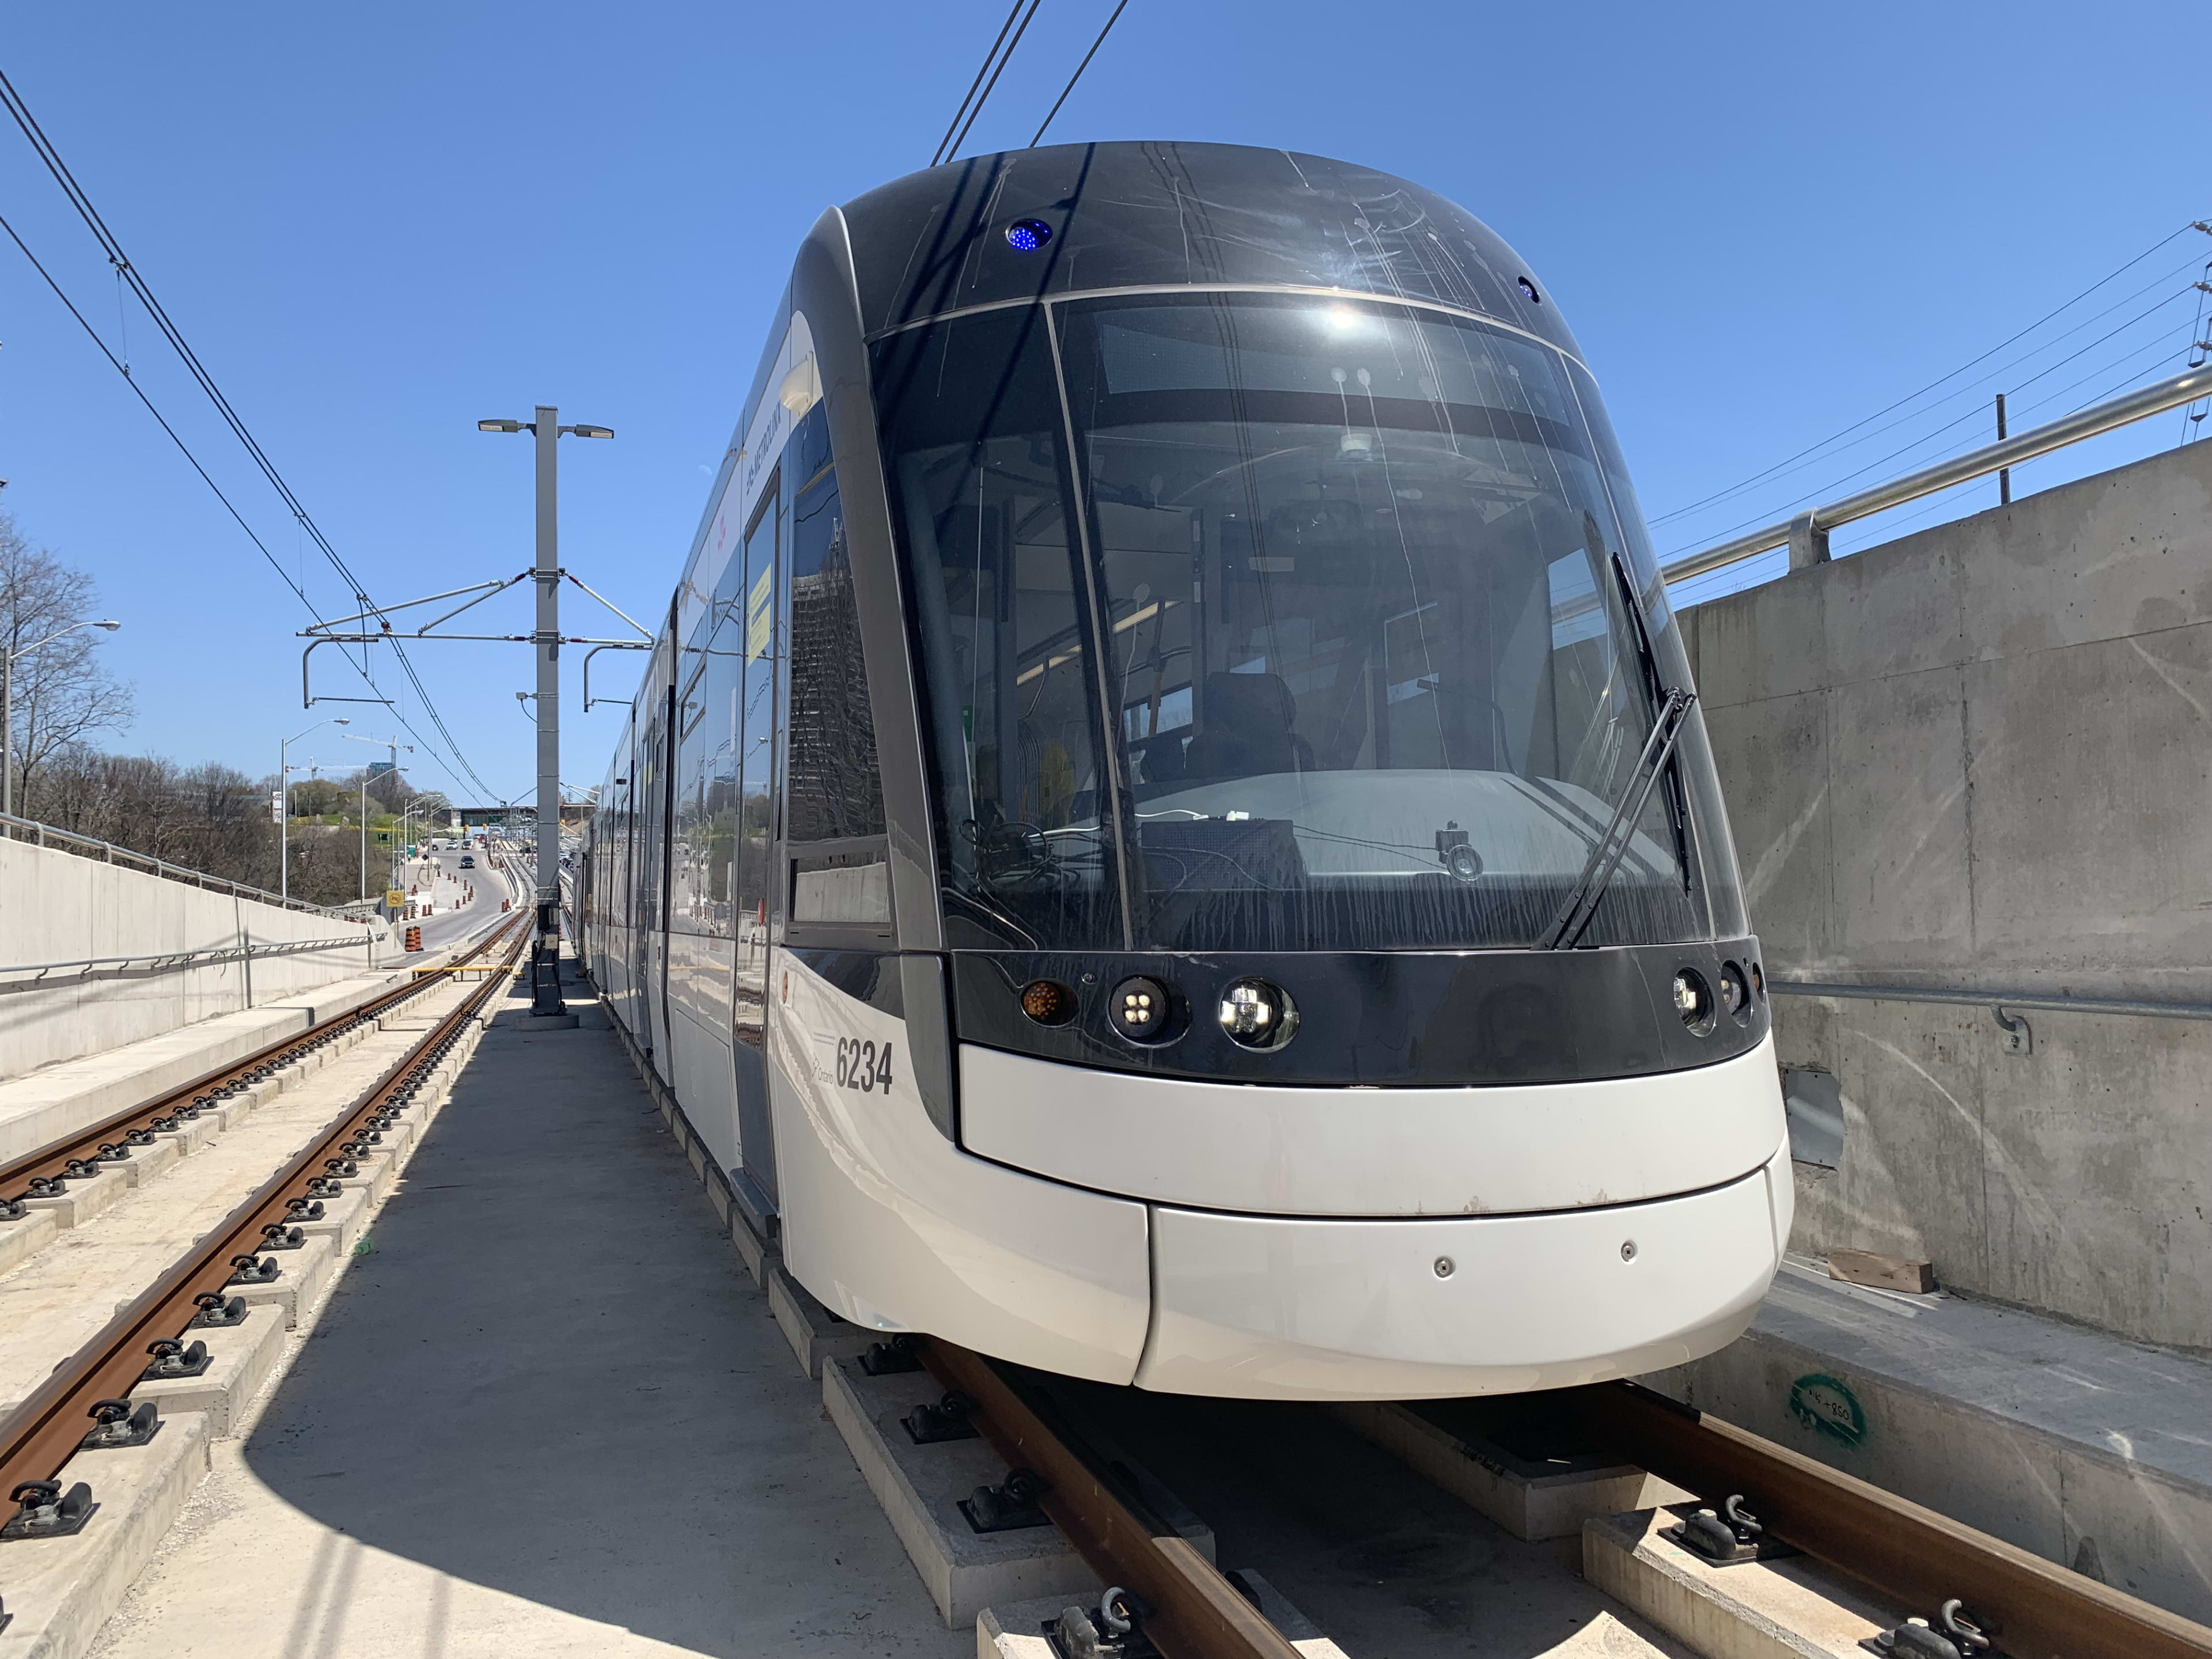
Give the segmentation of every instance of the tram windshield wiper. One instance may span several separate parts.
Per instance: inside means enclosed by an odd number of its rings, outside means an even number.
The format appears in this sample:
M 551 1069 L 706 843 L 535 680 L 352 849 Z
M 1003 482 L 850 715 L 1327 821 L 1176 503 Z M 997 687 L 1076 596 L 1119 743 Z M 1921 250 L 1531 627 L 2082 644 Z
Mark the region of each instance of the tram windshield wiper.
M 1553 950 L 1573 947 L 1587 929 L 1632 839 L 1654 787 L 1662 775 L 1697 694 L 1680 687 L 1668 691 L 1605 830 L 1591 848 L 1580 875 L 1538 947 Z

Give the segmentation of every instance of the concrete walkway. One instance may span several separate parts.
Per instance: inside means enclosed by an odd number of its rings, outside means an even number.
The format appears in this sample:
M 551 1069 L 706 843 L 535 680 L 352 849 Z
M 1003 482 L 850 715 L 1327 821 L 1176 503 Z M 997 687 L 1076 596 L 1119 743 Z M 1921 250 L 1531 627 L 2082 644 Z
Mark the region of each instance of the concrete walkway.
M 973 1632 L 946 1630 L 702 1195 L 592 1003 L 577 999 L 581 1030 L 525 1035 L 504 1012 L 488 1033 L 324 1313 L 242 1438 L 215 1447 L 215 1472 L 94 1650 L 118 1659 L 514 1655 L 969 1655 Z

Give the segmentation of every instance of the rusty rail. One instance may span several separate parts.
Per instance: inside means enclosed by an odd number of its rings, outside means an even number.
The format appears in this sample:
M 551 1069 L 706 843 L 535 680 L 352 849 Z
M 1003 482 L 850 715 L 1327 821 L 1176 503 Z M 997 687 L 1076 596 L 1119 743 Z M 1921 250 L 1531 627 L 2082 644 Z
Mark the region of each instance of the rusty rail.
M 1928 1616 L 1950 1598 L 1959 1598 L 2014 1659 L 2212 1659 L 2212 1630 L 1632 1383 L 1620 1382 L 1577 1390 L 1571 1396 L 1589 1426 L 1641 1467 L 1715 1504 L 1739 1492 L 1774 1535 Z
M 128 1159 L 134 1148 L 152 1144 L 155 1137 L 198 1116 L 201 1109 L 228 1099 L 359 1025 L 376 1018 L 423 990 L 440 969 L 416 969 L 416 978 L 399 983 L 354 1008 L 276 1041 L 235 1061 L 214 1069 L 185 1084 L 0 1164 L 0 1226 L 18 1217 L 25 1199 L 58 1195 L 70 1181 L 97 1178 Z M 453 967 L 473 965 L 500 936 L 495 931 L 470 950 Z
M 1105 1583 L 1133 1591 L 1149 1607 L 1141 1628 L 1169 1659 L 1300 1659 L 1297 1650 L 1188 1540 L 1143 1515 L 1085 1461 L 1070 1440 L 1049 1422 L 1050 1407 L 1026 1398 L 988 1358 L 932 1337 L 921 1345 L 922 1363 L 942 1384 L 976 1402 L 970 1420 L 1010 1468 L 1032 1470 L 1046 1485 L 1040 1508 Z
M 311 1200 L 327 1182 L 331 1161 L 352 1157 L 380 1136 L 385 1113 L 399 1110 L 495 989 L 495 979 L 478 987 L 392 1064 L 365 1094 L 197 1243 L 21 1403 L 0 1426 L 0 1493 L 20 1504 L 27 1485 L 55 1480 L 94 1425 L 94 1402 L 127 1398 L 147 1370 L 150 1352 L 166 1340 L 182 1340 L 199 1310 L 197 1297 L 222 1293 L 240 1260 L 256 1260 L 265 1226 L 291 1218 L 295 1200 Z M 526 935 L 511 923 L 484 943 L 487 948 L 507 933 L 507 964 L 517 959 Z

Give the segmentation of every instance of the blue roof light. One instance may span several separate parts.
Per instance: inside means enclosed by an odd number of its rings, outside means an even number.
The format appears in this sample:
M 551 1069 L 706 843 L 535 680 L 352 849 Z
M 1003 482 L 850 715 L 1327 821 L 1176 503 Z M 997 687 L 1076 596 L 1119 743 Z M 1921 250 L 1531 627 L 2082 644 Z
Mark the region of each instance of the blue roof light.
M 1050 226 L 1036 219 L 1026 218 L 1016 221 L 1008 226 L 1005 233 L 1007 242 L 1017 252 L 1026 253 L 1038 251 L 1049 242 L 1054 234 Z

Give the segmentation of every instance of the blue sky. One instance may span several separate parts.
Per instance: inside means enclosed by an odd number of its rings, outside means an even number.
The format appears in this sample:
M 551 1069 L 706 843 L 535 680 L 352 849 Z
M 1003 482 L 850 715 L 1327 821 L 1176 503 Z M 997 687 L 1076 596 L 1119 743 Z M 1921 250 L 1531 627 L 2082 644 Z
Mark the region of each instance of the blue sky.
M 524 568 L 531 545 L 528 441 L 477 434 L 478 416 L 526 416 L 539 398 L 619 433 L 612 444 L 564 443 L 564 562 L 640 617 L 664 606 L 799 237 L 822 209 L 925 162 L 1001 17 L 1000 0 L 939 5 L 534 7 L 39 7 L 13 17 L 0 63 L 203 360 L 334 544 L 386 603 Z M 1752 6 L 1201 5 L 1134 0 L 1053 130 L 1056 140 L 1182 137 L 1340 155 L 1406 175 L 1459 200 L 1517 246 L 1570 318 L 1602 383 L 1647 509 L 1656 517 L 1733 485 L 1955 368 L 2212 208 L 2197 9 L 2173 4 Z M 102 647 L 137 690 L 139 717 L 116 745 L 270 771 L 277 738 L 301 728 L 297 604 L 12 246 L 0 246 L 0 498 L 27 533 L 93 572 L 123 629 Z M 2191 313 L 2185 301 L 2092 344 L 2196 274 L 2212 240 L 2190 232 L 2020 349 L 2152 283 L 2124 307 L 1919 422 L 1658 531 L 1662 550 L 1700 544 L 1825 486 L 2087 344 L 2092 349 L 2019 394 L 2040 421 L 2124 380 L 2179 369 Z M 114 276 L 12 125 L 0 128 L 0 209 L 81 307 L 327 615 L 352 607 L 140 313 L 119 314 Z M 512 694 L 532 682 L 524 647 L 421 644 L 415 661 L 469 761 L 497 794 L 528 787 L 532 734 Z M 969 148 L 1024 143 L 1112 2 L 1047 0 Z M 2175 415 L 2025 469 L 2021 492 L 2172 445 Z M 598 780 L 620 714 L 574 715 L 573 662 L 564 776 Z M 374 755 L 323 730 L 295 750 L 340 770 Z M 1979 414 L 1859 483 L 1987 433 Z M 418 754 L 416 781 L 476 794 Z M 380 711 L 355 708 L 355 732 L 393 730 Z M 1877 523 L 1838 538 L 1839 550 L 1894 534 Z M 521 589 L 497 602 L 519 631 L 528 605 Z

